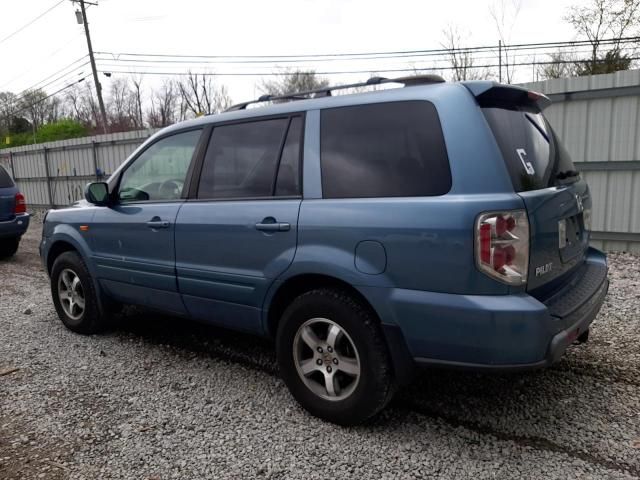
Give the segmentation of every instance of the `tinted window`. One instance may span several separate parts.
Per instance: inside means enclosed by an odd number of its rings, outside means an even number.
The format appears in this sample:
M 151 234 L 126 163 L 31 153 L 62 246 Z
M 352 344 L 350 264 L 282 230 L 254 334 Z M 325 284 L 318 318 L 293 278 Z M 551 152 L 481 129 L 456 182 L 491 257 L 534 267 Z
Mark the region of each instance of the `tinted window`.
M 174 200 L 180 198 L 190 164 L 202 130 L 196 130 L 177 134 L 162 139 L 155 143 L 138 156 L 124 172 L 120 181 L 119 198 L 121 202 L 142 201 Z
M 298 195 L 301 193 L 300 184 L 300 171 L 299 171 L 301 147 L 302 121 L 302 117 L 294 117 L 291 121 L 289 128 L 285 145 L 283 150 L 278 172 L 275 195 L 280 196 L 287 196 Z
M 324 110 L 321 115 L 321 157 L 323 194 L 325 198 L 419 196 L 443 195 L 450 190 L 451 176 L 442 131 L 435 107 L 427 101 L 410 101 L 356 106 Z
M 8 173 L 4 168 L 4 167 L 0 165 L 0 188 L 6 188 L 13 187 L 14 185 L 13 181 Z
M 484 114 L 493 132 L 499 146 L 516 192 L 546 188 L 562 183 L 572 182 L 578 179 L 574 166 L 568 153 L 542 114 L 528 108 L 483 108 Z
M 207 151 L 200 180 L 198 198 L 222 198 L 271 196 L 273 192 L 273 184 L 282 143 L 289 122 L 288 118 L 284 118 L 215 127 Z

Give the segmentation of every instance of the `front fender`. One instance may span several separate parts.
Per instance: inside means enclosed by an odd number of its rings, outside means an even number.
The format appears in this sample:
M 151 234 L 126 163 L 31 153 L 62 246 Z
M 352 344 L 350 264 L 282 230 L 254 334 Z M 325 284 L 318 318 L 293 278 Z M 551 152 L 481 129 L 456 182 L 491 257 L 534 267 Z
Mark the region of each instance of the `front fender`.
M 90 273 L 94 276 L 95 269 L 90 260 L 91 256 L 91 251 L 88 240 L 77 230 L 73 226 L 66 224 L 58 224 L 53 229 L 51 236 L 45 239 L 47 244 L 43 252 L 43 260 L 47 266 L 48 264 L 50 251 L 55 244 L 59 242 L 64 242 L 73 246 L 78 252 L 82 258 Z
M 56 243 L 64 242 L 72 246 L 78 252 L 89 272 L 92 280 L 97 297 L 98 307 L 101 312 L 105 312 L 105 297 L 99 282 L 97 278 L 95 266 L 91 260 L 91 249 L 88 240 L 74 226 L 67 224 L 57 224 L 52 228 L 50 237 L 43 237 L 41 248 L 41 254 L 45 269 L 49 263 L 49 254 Z M 50 273 L 47 268 L 48 275 Z

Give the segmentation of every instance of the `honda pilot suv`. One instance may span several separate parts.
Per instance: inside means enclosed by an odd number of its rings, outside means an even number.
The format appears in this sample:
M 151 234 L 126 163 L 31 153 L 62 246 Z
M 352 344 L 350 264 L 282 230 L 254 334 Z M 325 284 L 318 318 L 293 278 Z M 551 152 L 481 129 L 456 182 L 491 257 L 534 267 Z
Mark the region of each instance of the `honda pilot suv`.
M 542 112 L 550 102 L 544 95 L 488 81 L 448 83 L 435 76 L 387 79 L 377 77 L 359 86 L 395 83 L 404 86 L 364 93 L 333 96 L 334 87 L 280 97 L 265 96 L 222 113 L 184 122 L 162 129 L 138 148 L 106 182 L 89 184 L 84 201 L 46 215 L 40 253 L 50 277 L 53 302 L 62 322 L 72 331 L 89 334 L 104 328 L 110 315 L 120 304 L 139 304 L 180 317 L 274 338 L 280 372 L 294 397 L 313 415 L 341 424 L 361 423 L 383 409 L 398 386 L 410 381 L 414 366 L 438 366 L 493 370 L 523 370 L 552 365 L 574 341 L 584 341 L 608 289 L 606 256 L 588 245 L 592 202 L 589 189 Z

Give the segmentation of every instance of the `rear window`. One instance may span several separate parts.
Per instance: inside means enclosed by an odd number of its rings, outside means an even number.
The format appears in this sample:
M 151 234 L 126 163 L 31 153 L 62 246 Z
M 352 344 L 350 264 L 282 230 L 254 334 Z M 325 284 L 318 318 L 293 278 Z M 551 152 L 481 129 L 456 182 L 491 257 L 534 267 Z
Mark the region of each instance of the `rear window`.
M 579 177 L 568 153 L 549 124 L 541 113 L 526 107 L 512 109 L 500 108 L 482 108 L 484 114 L 492 130 L 500 149 L 513 183 L 514 189 L 518 192 L 548 188 L 559 184 L 575 182 Z
M 13 187 L 14 185 L 12 178 L 10 176 L 3 166 L 0 165 L 0 188 L 6 188 Z
M 354 198 L 444 195 L 451 189 L 451 175 L 442 131 L 435 107 L 428 101 L 406 101 L 354 106 L 323 110 L 321 114 L 321 160 L 323 197 L 328 198 Z

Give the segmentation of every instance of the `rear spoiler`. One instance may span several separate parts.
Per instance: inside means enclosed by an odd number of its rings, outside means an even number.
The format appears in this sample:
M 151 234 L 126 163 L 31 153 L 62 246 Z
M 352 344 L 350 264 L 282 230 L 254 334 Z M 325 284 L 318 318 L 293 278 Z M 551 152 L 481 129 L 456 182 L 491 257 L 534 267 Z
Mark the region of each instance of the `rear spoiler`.
M 541 111 L 548 107 L 551 103 L 550 99 L 542 93 L 531 91 L 521 87 L 510 85 L 506 85 L 490 81 L 468 81 L 461 82 L 476 98 L 481 107 L 497 107 L 508 108 L 516 106 L 523 106 L 533 108 Z

